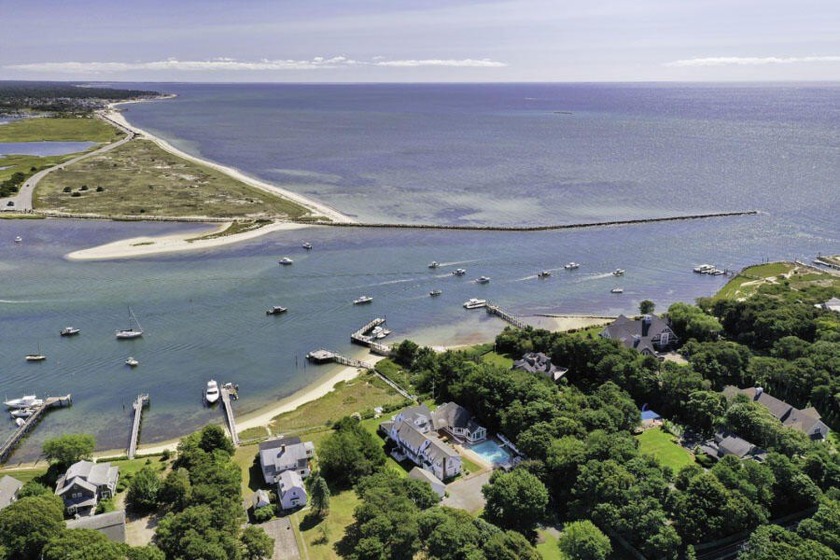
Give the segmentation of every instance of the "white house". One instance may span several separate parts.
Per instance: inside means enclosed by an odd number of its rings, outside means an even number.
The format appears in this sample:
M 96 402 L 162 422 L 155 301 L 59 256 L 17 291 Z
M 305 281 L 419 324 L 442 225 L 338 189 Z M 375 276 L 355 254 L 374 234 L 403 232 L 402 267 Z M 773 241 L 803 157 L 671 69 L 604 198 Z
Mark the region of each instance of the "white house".
M 259 454 L 261 467 L 266 484 L 273 484 L 277 482 L 280 474 L 290 470 L 294 471 L 302 478 L 308 477 L 310 473 L 310 461 L 314 456 L 314 446 L 312 442 L 303 442 L 297 437 L 287 437 L 268 440 L 259 445 Z
M 487 430 L 472 419 L 471 415 L 467 409 L 453 402 L 448 402 L 436 409 L 432 414 L 432 420 L 433 426 L 436 431 L 443 431 L 457 439 L 472 444 L 485 440 L 487 436 Z
M 381 423 L 380 428 L 397 446 L 400 453 L 405 455 L 416 465 L 433 473 L 438 479 L 445 480 L 458 475 L 461 471 L 461 458 L 453 448 L 441 440 L 433 431 L 432 414 L 424 404 L 401 411 L 395 416 L 393 420 Z
M 280 506 L 282 510 L 288 510 L 303 506 L 307 503 L 308 497 L 301 477 L 296 471 L 288 470 L 282 472 L 278 478 L 278 497 Z

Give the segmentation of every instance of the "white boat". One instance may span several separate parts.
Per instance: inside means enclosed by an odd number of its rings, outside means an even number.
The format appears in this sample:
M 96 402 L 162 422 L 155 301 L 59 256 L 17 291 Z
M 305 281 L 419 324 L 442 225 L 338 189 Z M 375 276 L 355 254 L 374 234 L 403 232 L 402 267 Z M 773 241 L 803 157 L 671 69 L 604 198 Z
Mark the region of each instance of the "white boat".
M 139 361 L 137 360 L 133 357 L 129 356 L 125 361 L 125 364 L 129 366 L 130 367 L 135 367 L 139 365 Z
M 207 384 L 205 392 L 205 398 L 208 403 L 212 404 L 218 401 L 220 394 L 217 382 L 214 380 L 209 380 Z
M 486 284 L 490 282 L 490 278 L 486 276 L 482 276 L 478 278 L 474 281 L 478 284 Z
M 294 261 L 290 258 L 289 257 L 285 257 L 281 259 L 277 262 L 281 265 L 289 265 L 293 264 Z
M 551 273 L 552 272 L 543 270 L 544 271 L 539 272 L 537 275 L 538 278 L 546 278 L 551 276 Z
M 707 274 L 716 267 L 712 266 L 714 265 L 706 264 L 701 264 L 694 268 L 693 272 L 701 274 Z
M 21 243 L 22 241 L 22 237 L 20 236 L 16 236 L 14 240 L 16 244 L 17 243 Z
M 565 269 L 570 270 L 575 270 L 579 268 L 581 264 L 574 262 L 570 262 L 565 265 L 564 266 Z
M 14 409 L 10 412 L 11 418 L 27 418 L 34 414 L 35 410 L 31 408 L 24 408 L 20 409 Z
M 475 309 L 484 307 L 487 305 L 487 301 L 483 299 L 472 298 L 463 304 L 463 307 L 467 309 Z
M 429 293 L 430 296 L 434 297 L 438 296 L 442 294 L 442 290 L 438 289 L 434 289 L 436 290 L 431 290 Z
M 433 269 L 439 268 L 440 264 L 436 261 L 432 261 L 428 266 L 428 268 Z
M 130 326 L 124 329 L 120 329 L 116 331 L 115 335 L 117 339 L 132 339 L 142 337 L 143 333 L 142 327 L 140 326 L 129 305 L 128 309 L 129 313 L 129 320 Z
M 352 301 L 354 305 L 356 305 L 369 303 L 373 301 L 373 297 L 364 295 Z
M 312 244 L 308 242 L 304 242 L 301 247 L 307 250 L 311 250 L 312 248 Z
M 22 418 L 17 418 L 16 417 L 15 422 L 18 427 L 22 427 L 26 422 L 27 421 Z
M 623 288 L 617 288 L 619 287 L 611 289 L 611 293 L 616 294 L 621 294 L 624 292 Z
M 37 353 L 30 354 L 26 355 L 25 359 L 26 361 L 35 362 L 43 361 L 47 358 L 40 353 L 40 346 L 38 343 L 38 349 Z
M 266 314 L 269 315 L 276 315 L 281 314 L 287 311 L 287 308 L 280 306 L 272 306 L 272 307 L 266 310 Z
M 25 395 L 23 397 L 6 401 L 3 404 L 9 408 L 20 409 L 29 408 L 44 405 L 44 400 L 36 398 L 36 395 Z
M 74 335 L 79 334 L 80 330 L 80 329 L 72 326 L 68 326 L 66 327 L 60 331 L 60 336 L 70 336 Z
M 369 336 L 374 339 L 382 339 L 388 336 L 391 332 L 391 331 L 380 326 L 377 326 L 371 331 Z
M 466 269 L 460 268 L 458 268 L 452 272 L 453 275 L 458 276 L 462 276 L 466 274 Z
M 617 268 L 612 274 L 615 276 L 623 276 L 625 273 L 624 269 Z

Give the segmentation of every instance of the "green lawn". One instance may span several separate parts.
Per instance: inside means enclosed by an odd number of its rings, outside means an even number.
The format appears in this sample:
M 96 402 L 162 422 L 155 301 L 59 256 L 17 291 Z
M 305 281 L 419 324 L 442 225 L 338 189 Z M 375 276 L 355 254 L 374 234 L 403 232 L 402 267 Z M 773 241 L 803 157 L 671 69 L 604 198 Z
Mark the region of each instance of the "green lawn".
M 558 546 L 558 538 L 546 529 L 538 529 L 538 540 L 536 547 L 543 560 L 565 560 L 564 556 L 561 552 Z
M 312 560 L 330 560 L 340 558 L 334 549 L 335 544 L 343 537 L 346 529 L 353 521 L 353 514 L 355 507 L 361 502 L 354 491 L 350 490 L 331 496 L 329 513 L 324 520 L 317 520 L 306 516 L 308 509 L 292 514 L 292 524 L 297 534 L 299 544 L 304 543 L 307 552 L 301 556 Z
M 482 363 L 484 363 L 501 367 L 505 369 L 511 369 L 513 366 L 514 360 L 504 355 L 496 353 L 492 351 L 482 355 L 481 359 Z
M 70 141 L 87 141 L 103 143 L 113 142 L 125 135 L 115 127 L 95 118 L 29 118 L 14 121 L 0 127 L 0 142 Z
M 45 462 L 43 468 L 25 468 L 19 469 L 9 468 L 0 469 L 0 478 L 7 475 L 12 477 L 24 483 L 28 482 L 47 473 L 47 466 Z
M 676 443 L 674 437 L 658 428 L 654 428 L 645 431 L 637 437 L 640 443 L 640 450 L 642 454 L 653 455 L 663 466 L 670 466 L 675 472 L 685 466 L 693 464 L 694 460 L 692 454 Z

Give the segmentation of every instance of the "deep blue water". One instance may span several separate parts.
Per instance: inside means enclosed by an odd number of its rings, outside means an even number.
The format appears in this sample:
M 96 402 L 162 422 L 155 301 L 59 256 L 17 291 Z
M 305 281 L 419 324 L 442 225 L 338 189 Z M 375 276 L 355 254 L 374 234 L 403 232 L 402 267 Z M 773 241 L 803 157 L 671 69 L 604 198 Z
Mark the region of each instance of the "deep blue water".
M 195 225 L 57 221 L 0 221 L 0 396 L 73 392 L 74 408 L 49 415 L 16 456 L 33 458 L 44 438 L 62 431 L 94 431 L 101 449 L 124 447 L 130 427 L 126 408 L 138 391 L 150 392 L 153 405 L 144 420 L 142 441 L 148 443 L 184 434 L 208 420 L 221 420 L 219 411 L 202 408 L 200 394 L 207 378 L 240 383 L 243 398 L 235 404 L 240 414 L 277 400 L 330 371 L 330 367 L 304 367 L 303 355 L 319 346 L 354 354 L 348 334 L 375 316 L 386 316 L 395 338 L 411 337 L 425 344 L 460 344 L 488 338 L 505 325 L 481 311 L 465 311 L 460 304 L 470 297 L 487 297 L 522 315 L 550 312 L 612 314 L 633 312 L 641 299 L 653 299 L 659 308 L 711 294 L 726 280 L 692 274 L 691 267 L 703 261 L 734 269 L 768 259 L 809 259 L 817 253 L 840 253 L 837 86 L 792 87 L 566 85 L 336 86 L 143 84 L 143 88 L 178 93 L 178 99 L 126 106 L 127 118 L 188 150 L 321 200 L 365 220 L 489 224 L 541 224 L 751 209 L 763 211 L 757 216 L 592 229 L 526 233 L 341 229 L 319 228 L 275 234 L 212 251 L 109 262 L 70 262 L 61 257 L 69 251 L 123 238 L 203 228 Z M 125 326 L 129 303 L 146 331 L 142 340 L 115 341 L 113 330 Z M 23 357 L 39 345 L 48 360 L 40 364 L 25 363 Z M 62 340 L 57 331 L 70 323 L 82 328 L 81 336 Z M 268 317 L 263 311 L 272 304 L 290 307 L 284 316 Z M 370 306 L 353 306 L 351 301 L 364 293 L 375 297 Z M 131 354 L 142 364 L 130 371 L 122 363 Z M 582 262 L 578 272 L 563 271 L 564 262 Z M 618 266 L 628 272 L 620 281 L 608 274 Z M 462 279 L 448 274 L 456 266 L 469 269 Z M 280 268 L 277 259 L 288 254 L 295 265 Z M 0 437 L 12 432 L 12 422 L 0 422 Z M 541 269 L 556 270 L 551 279 L 537 280 Z M 484 287 L 470 281 L 483 274 L 492 277 Z M 433 259 L 445 265 L 436 271 L 425 267 Z M 305 239 L 316 247 L 309 253 L 299 247 Z M 427 296 L 434 287 L 444 290 L 438 299 Z M 618 284 L 626 290 L 621 296 L 609 293 Z

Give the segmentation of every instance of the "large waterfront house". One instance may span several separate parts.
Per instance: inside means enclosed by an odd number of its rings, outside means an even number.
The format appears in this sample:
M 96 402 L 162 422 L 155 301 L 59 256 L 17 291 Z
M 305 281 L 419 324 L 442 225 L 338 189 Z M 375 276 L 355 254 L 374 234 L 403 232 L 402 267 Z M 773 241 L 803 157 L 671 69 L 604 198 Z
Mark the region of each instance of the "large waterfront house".
M 303 442 L 297 437 L 282 437 L 265 441 L 259 445 L 259 459 L 265 483 L 271 485 L 277 483 L 281 474 L 286 471 L 294 471 L 303 479 L 310 475 L 310 461 L 314 455 L 314 446 L 312 442 Z
M 400 411 L 391 421 L 387 421 L 380 424 L 380 429 L 396 446 L 396 455 L 410 459 L 414 464 L 429 471 L 440 480 L 445 480 L 458 475 L 461 470 L 461 458 L 453 448 L 439 438 L 434 431 L 433 417 L 432 413 L 426 405 L 420 405 Z
M 71 515 L 91 515 L 95 510 L 99 500 L 111 498 L 115 493 L 119 475 L 119 469 L 107 462 L 103 463 L 96 463 L 84 460 L 72 465 L 58 480 L 55 492 L 64 502 L 67 512 Z
M 295 470 L 287 470 L 279 474 L 277 486 L 278 501 L 282 510 L 288 510 L 304 506 L 307 502 L 308 497 L 301 476 Z
M 559 368 L 553 364 L 550 357 L 543 353 L 530 352 L 525 354 L 522 359 L 514 362 L 513 369 L 521 370 L 533 373 L 538 373 L 547 377 L 553 381 L 558 382 L 568 372 L 568 368 Z
M 626 347 L 636 350 L 643 354 L 657 356 L 676 347 L 679 341 L 677 337 L 666 321 L 655 315 L 649 314 L 637 319 L 631 319 L 625 316 L 621 315 L 600 333 L 601 337 L 618 341 Z
M 4 509 L 16 501 L 20 490 L 23 486 L 22 482 L 10 476 L 7 475 L 0 478 L 0 510 Z
M 487 436 L 487 430 L 473 419 L 469 411 L 463 407 L 453 402 L 448 402 L 437 408 L 431 415 L 432 423 L 434 430 L 439 432 L 443 431 L 456 439 L 472 444 L 485 440 Z
M 815 408 L 798 409 L 787 403 L 766 393 L 761 387 L 750 387 L 738 391 L 754 401 L 762 405 L 785 426 L 803 432 L 814 440 L 824 440 L 828 437 L 829 427 L 821 420 L 821 416 Z M 731 388 L 727 394 L 733 394 Z

